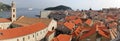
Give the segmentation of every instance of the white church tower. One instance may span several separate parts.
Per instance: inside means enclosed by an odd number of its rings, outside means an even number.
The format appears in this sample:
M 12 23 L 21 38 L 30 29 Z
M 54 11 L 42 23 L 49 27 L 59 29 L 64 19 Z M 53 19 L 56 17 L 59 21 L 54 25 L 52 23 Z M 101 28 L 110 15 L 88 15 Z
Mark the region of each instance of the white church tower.
M 12 23 L 14 21 L 16 21 L 16 5 L 14 1 L 12 1 L 11 6 L 11 19 Z

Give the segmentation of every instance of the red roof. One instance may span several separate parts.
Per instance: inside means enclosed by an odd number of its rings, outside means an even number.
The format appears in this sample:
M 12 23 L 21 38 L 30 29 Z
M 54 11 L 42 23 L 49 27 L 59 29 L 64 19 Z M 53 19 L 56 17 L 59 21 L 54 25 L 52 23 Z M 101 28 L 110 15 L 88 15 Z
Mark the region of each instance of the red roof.
M 114 19 L 110 17 L 107 17 L 106 23 L 107 22 L 114 21 Z
M 55 38 L 51 41 L 70 41 L 71 39 L 71 35 L 61 34 L 59 35 Z
M 111 22 L 113 23 L 109 23 L 109 25 L 108 25 L 110 28 L 117 27 L 118 24 L 115 22 Z
M 109 34 L 104 31 L 99 29 L 98 32 L 99 34 L 107 38 L 110 38 L 110 36 L 108 35 Z
M 89 32 L 84 34 L 79 38 L 82 39 L 83 39 L 92 35 L 96 33 L 96 28 L 94 27 L 89 31 L 87 31 Z
M 65 20 L 73 20 L 77 18 L 77 16 L 67 16 L 66 15 Z
M 76 24 L 80 24 L 78 23 L 82 24 L 82 20 L 81 19 L 77 19 L 72 21 Z
M 60 21 L 56 23 L 59 25 L 63 25 L 65 23 Z
M 92 21 L 91 19 L 88 19 L 85 23 L 89 25 L 93 22 Z
M 70 21 L 69 22 L 65 22 L 64 24 L 68 29 L 72 30 L 74 28 L 75 24 Z
M 11 22 L 10 18 L 0 18 L 0 22 Z
M 81 36 L 80 39 L 83 39 L 88 37 L 94 34 L 95 32 L 96 34 L 96 30 L 99 32 L 97 33 L 103 36 L 103 37 L 110 38 L 109 34 L 110 33 L 106 31 L 108 30 L 106 27 L 96 24 L 95 23 L 94 27 L 91 28 L 90 31 L 89 31 Z
M 46 37 L 48 37 L 53 33 L 56 31 L 48 31 L 46 35 Z
M 5 39 L 13 38 L 22 36 L 34 33 L 35 32 L 39 31 L 45 28 L 47 26 L 43 23 L 40 22 L 29 26 L 14 28 L 12 29 L 0 30 L 0 33 L 2 33 L 2 35 L 0 35 L 0 40 Z
M 76 36 L 78 36 L 82 30 L 82 29 L 79 25 L 75 31 Z

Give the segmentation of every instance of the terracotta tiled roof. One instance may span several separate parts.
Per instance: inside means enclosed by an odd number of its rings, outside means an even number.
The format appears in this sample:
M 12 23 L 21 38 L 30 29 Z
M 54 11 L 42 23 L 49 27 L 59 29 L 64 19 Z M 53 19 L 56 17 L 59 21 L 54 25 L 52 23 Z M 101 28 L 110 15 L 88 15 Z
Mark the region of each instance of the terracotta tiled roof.
M 70 21 L 69 22 L 65 22 L 64 24 L 68 29 L 72 30 L 74 28 L 75 24 Z
M 79 38 L 82 39 L 83 39 L 90 36 L 91 35 L 95 34 L 96 32 L 95 28 L 96 29 L 94 26 L 90 31 L 87 31 L 89 32 L 84 34 Z
M 25 26 L 33 24 L 39 22 L 46 23 L 44 24 L 48 25 L 52 19 L 39 18 L 34 18 L 24 17 L 20 17 L 18 20 L 13 23 L 13 24 L 17 24 L 23 26 Z
M 65 23 L 60 21 L 56 23 L 59 25 L 63 25 Z
M 48 31 L 46 35 L 46 37 L 48 37 L 53 33 L 56 31 Z
M 67 16 L 66 15 L 65 20 L 73 20 L 77 18 L 77 16 Z
M 115 22 L 111 22 L 113 23 L 109 23 L 108 27 L 109 25 L 109 28 L 117 27 L 118 24 Z
M 110 37 L 108 34 L 107 32 L 106 34 L 106 32 L 102 30 L 98 30 L 98 33 L 103 36 L 107 38 L 111 38 Z
M 99 32 L 97 33 L 104 37 L 109 38 L 110 38 L 108 29 L 106 27 L 99 25 L 98 26 L 98 22 L 97 24 L 96 22 L 90 30 L 89 29 L 87 33 L 84 34 L 79 38 L 82 39 L 86 38 L 94 34 L 95 32 L 96 34 L 96 30 Z M 82 30 L 84 30 L 83 28 Z
M 10 18 L 0 18 L 0 23 L 5 22 L 11 22 Z
M 109 33 L 109 31 L 107 27 L 103 26 L 103 24 L 96 24 L 96 29 L 101 36 L 108 38 L 110 38 Z
M 82 30 L 82 29 L 79 25 L 75 31 L 76 36 L 78 36 Z
M 55 38 L 51 41 L 71 41 L 71 35 L 61 34 L 59 35 Z
M 115 20 L 110 17 L 107 17 L 106 22 L 110 22 Z
M 82 24 L 82 20 L 81 19 L 77 19 L 72 21 L 76 24 L 80 24 L 78 23 Z
M 57 39 L 56 37 L 51 40 L 52 41 L 59 41 L 58 38 Z
M 8 39 L 22 36 L 34 33 L 35 32 L 39 31 L 47 27 L 46 26 L 44 23 L 38 22 L 40 23 L 33 24 L 29 26 L 23 27 L 14 28 L 12 29 L 0 30 L 0 33 L 2 33 L 0 36 L 0 40 L 4 39 Z
M 92 21 L 91 19 L 87 19 L 87 21 L 85 23 L 89 25 L 93 22 Z

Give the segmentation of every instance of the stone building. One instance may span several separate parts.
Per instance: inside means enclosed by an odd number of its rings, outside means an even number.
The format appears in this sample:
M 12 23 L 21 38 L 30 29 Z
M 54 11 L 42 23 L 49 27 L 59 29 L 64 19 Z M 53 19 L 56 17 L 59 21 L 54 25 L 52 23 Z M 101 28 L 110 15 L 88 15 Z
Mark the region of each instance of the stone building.
M 0 38 L 1 36 L 0 41 L 39 41 L 45 37 L 48 31 L 54 31 L 52 30 L 56 29 L 57 25 L 56 26 L 57 22 L 53 20 L 50 20 L 48 25 L 47 25 L 43 22 L 39 22 L 32 24 L 28 26 L 19 27 L 10 29 L 2 30 L 0 32 Z M 50 36 L 53 37 L 54 37 L 54 35 Z M 47 39 L 50 40 L 52 39 Z M 43 21 L 44 21 L 44 20 L 43 19 Z
M 0 18 L 0 29 L 8 29 L 9 26 L 10 28 L 10 24 L 15 21 L 16 21 L 16 7 L 15 2 L 12 1 L 11 6 L 11 17 L 9 18 Z
M 40 18 L 48 18 L 48 15 L 53 11 L 41 11 L 40 14 Z
M 12 1 L 11 14 L 11 18 L 0 18 L 0 41 L 42 41 L 40 40 L 46 41 L 50 41 L 54 36 L 55 31 L 53 30 L 55 30 L 57 26 L 57 22 L 56 21 L 52 19 L 42 18 L 32 18 L 23 16 L 19 17 L 16 21 L 16 11 L 15 2 Z M 7 29 L 10 28 L 12 29 Z M 44 39 L 45 38 L 47 39 Z

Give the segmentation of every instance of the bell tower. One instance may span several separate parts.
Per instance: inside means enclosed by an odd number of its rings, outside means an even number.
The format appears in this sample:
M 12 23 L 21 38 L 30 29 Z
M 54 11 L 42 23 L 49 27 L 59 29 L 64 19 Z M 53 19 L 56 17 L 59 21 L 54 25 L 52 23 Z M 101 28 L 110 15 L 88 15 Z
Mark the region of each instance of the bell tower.
M 14 1 L 12 1 L 11 6 L 11 19 L 12 23 L 14 21 L 16 21 L 16 5 Z

